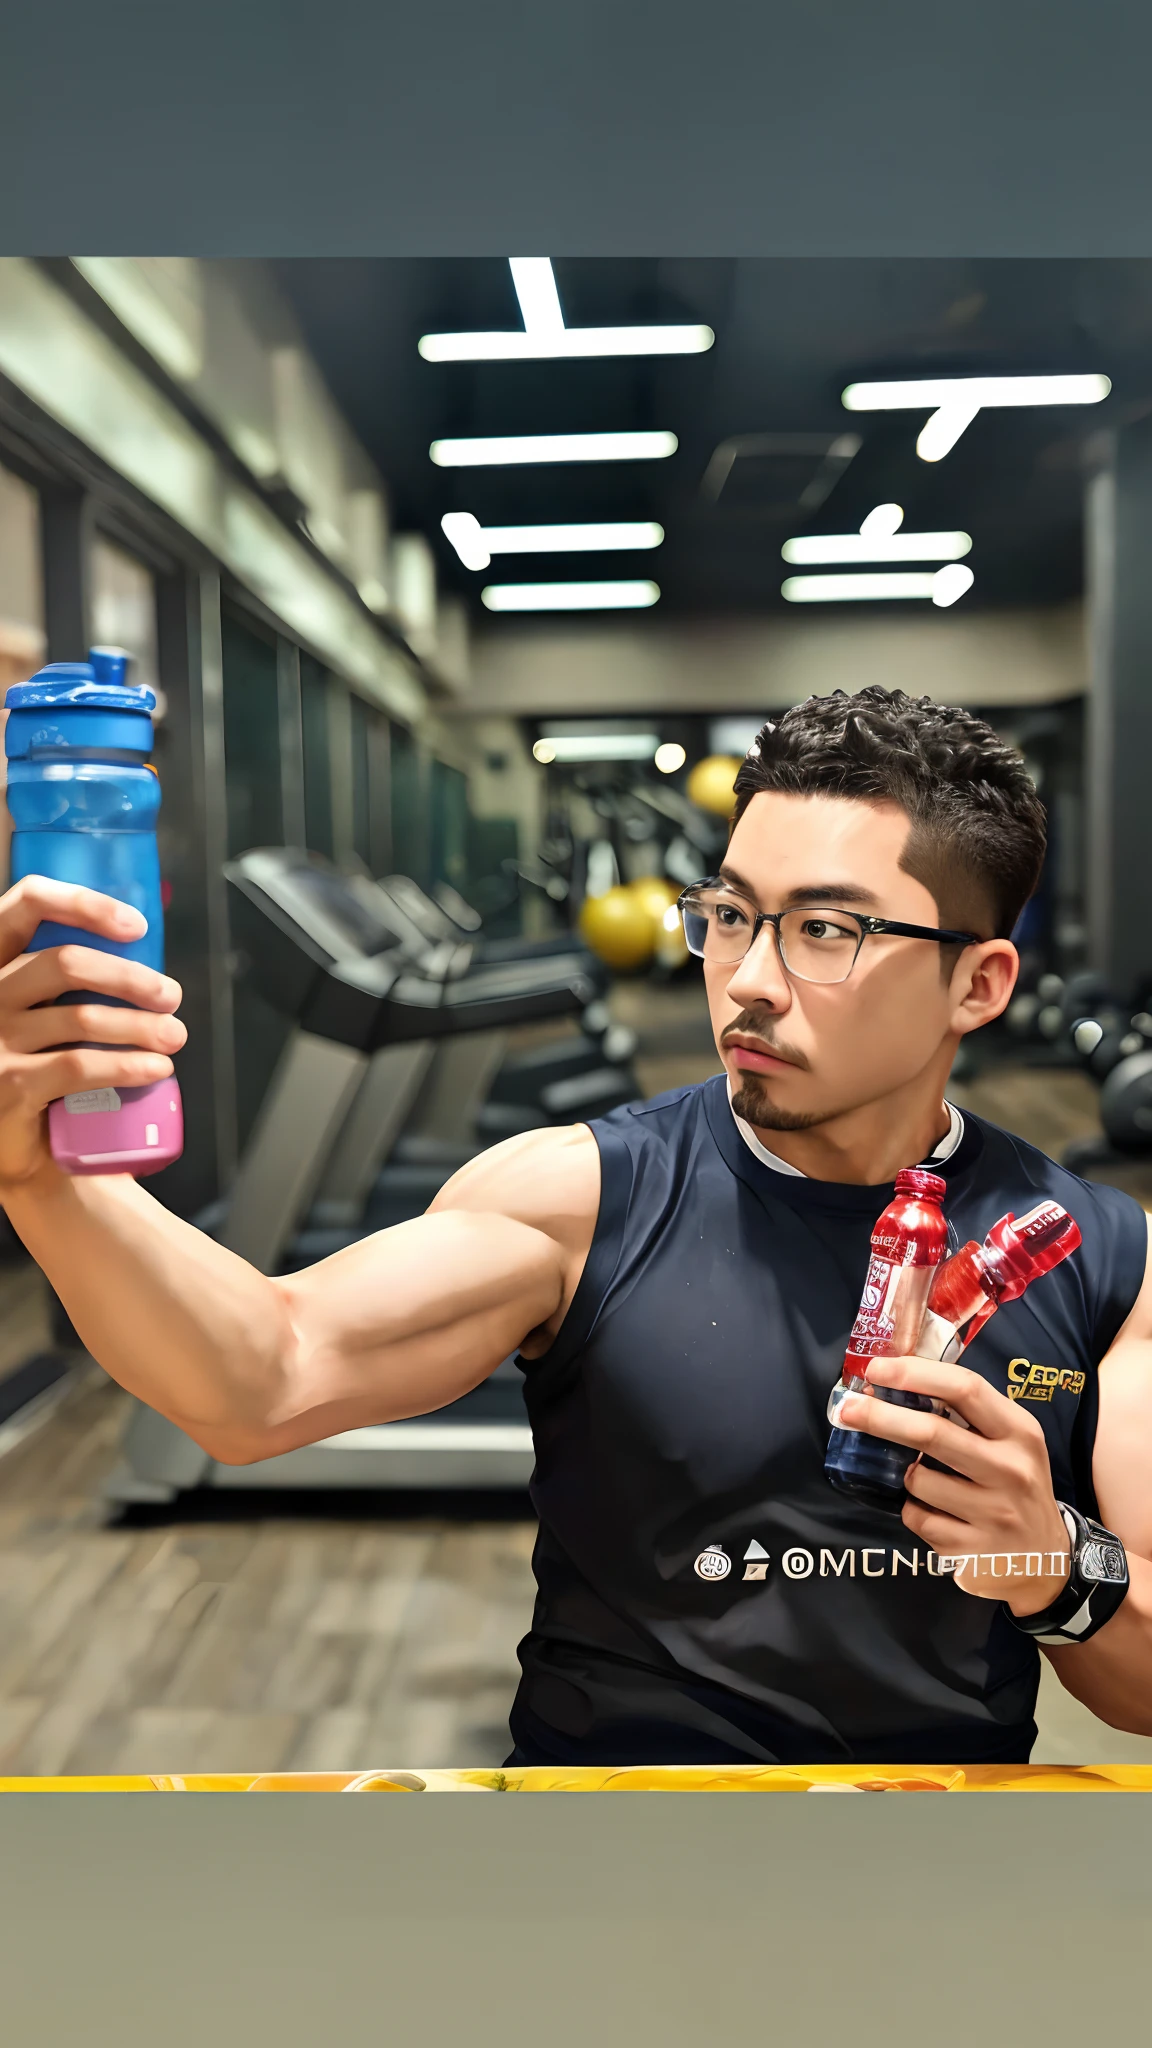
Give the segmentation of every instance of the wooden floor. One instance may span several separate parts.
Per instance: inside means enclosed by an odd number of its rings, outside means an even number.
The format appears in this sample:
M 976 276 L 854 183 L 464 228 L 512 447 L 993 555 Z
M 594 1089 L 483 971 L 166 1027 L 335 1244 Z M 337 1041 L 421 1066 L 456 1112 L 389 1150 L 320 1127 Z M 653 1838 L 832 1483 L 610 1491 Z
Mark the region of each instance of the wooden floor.
M 353 1495 L 285 1501 L 211 1494 L 166 1512 L 109 1522 L 99 1489 L 115 1458 L 126 1403 L 95 1371 L 71 1387 L 36 1427 L 0 1426 L 0 1774 L 111 1773 L 428 1766 L 500 1762 L 508 1752 L 507 1713 L 517 1674 L 515 1647 L 530 1621 L 532 1528 L 521 1502 L 372 1502 Z M 1094 1127 L 1094 1092 L 1083 1077 L 1003 1068 L 954 1093 L 958 1100 L 1058 1152 L 1068 1139 Z M 647 1093 L 702 1078 L 718 1066 L 696 989 L 655 991 L 636 985 L 620 993 L 617 1014 L 642 1029 L 640 1074 Z M 1152 1761 L 1152 1742 L 1117 1734 L 1089 1716 L 1045 1673 L 1037 1762 Z M 0 1374 L 46 1339 L 43 1292 L 36 1273 L 19 1268 L 0 1273 Z M 1152 1206 L 1152 1177 L 1135 1192 Z
M 99 1773 L 355 1767 L 364 1761 L 499 1762 L 508 1754 L 507 1711 L 516 1676 L 515 1647 L 531 1610 L 531 1529 L 518 1503 L 510 1517 L 447 1521 L 440 1515 L 373 1516 L 358 1500 L 297 1502 L 290 1511 L 268 1514 L 266 1504 L 213 1496 L 170 1517 L 107 1525 L 99 1499 L 100 1482 L 113 1460 L 126 1406 L 123 1395 L 95 1375 L 0 1464 L 0 1773 Z

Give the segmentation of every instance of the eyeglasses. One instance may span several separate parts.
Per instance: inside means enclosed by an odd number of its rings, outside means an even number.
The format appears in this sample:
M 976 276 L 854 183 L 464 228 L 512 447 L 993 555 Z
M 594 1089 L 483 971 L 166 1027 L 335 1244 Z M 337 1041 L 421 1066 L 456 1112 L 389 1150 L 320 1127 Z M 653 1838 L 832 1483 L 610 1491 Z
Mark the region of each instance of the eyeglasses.
M 843 910 L 812 906 L 771 913 L 759 911 L 723 886 L 704 883 L 683 891 L 678 906 L 688 949 L 707 962 L 735 965 L 746 956 L 765 924 L 774 927 L 782 966 L 790 977 L 820 984 L 838 984 L 849 978 L 865 939 L 873 935 L 890 935 L 966 946 L 982 942 L 971 933 L 920 926 Z

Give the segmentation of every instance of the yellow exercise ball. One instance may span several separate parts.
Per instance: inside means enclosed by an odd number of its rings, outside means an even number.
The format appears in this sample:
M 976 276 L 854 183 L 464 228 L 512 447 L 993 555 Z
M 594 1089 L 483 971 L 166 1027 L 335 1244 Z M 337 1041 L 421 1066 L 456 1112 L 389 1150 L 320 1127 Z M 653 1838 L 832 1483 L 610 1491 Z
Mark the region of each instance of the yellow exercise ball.
M 674 969 L 684 964 L 689 956 L 680 918 L 676 910 L 680 890 L 675 883 L 664 877 L 651 876 L 636 880 L 630 886 L 631 892 L 653 920 L 655 935 L 655 958 L 662 968 Z
M 657 876 L 647 876 L 634 881 L 628 885 L 631 894 L 653 920 L 658 928 L 662 928 L 665 913 L 676 904 L 680 891 L 673 881 Z
M 733 787 L 735 777 L 742 763 L 735 756 L 713 755 L 699 761 L 692 769 L 687 780 L 686 789 L 689 799 L 700 808 L 726 818 L 731 816 L 735 801 Z
M 610 968 L 625 972 L 647 965 L 655 950 L 658 932 L 657 922 L 629 886 L 616 886 L 601 895 L 585 898 L 579 917 L 579 929 L 587 945 Z

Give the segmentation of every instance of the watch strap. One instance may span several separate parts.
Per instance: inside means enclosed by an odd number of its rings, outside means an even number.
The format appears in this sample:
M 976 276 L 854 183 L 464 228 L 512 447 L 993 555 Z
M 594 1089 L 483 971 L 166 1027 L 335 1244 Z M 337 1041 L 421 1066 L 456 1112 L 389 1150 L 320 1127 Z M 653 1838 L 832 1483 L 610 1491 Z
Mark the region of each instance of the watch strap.
M 1057 1503 L 1070 1538 L 1069 1573 L 1066 1585 L 1049 1607 L 1035 1614 L 1018 1616 L 1005 1609 L 1015 1627 L 1041 1644 L 1084 1643 L 1111 1619 L 1127 1594 L 1129 1581 L 1126 1555 L 1121 1540 L 1098 1523 L 1062 1501 Z

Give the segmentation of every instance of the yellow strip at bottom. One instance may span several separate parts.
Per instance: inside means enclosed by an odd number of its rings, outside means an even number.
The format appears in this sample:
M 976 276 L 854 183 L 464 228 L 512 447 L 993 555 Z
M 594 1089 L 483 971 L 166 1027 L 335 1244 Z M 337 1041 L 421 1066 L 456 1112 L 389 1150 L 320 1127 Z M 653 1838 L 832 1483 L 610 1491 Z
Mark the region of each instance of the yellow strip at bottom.
M 710 1767 L 656 1766 L 576 1768 L 373 1770 L 354 1772 L 186 1774 L 0 1778 L 0 1793 L 185 1791 L 190 1792 L 400 1792 L 409 1791 L 532 1792 L 670 1791 L 823 1792 L 957 1791 L 1054 1792 L 1152 1792 L 1152 1766 L 1099 1765 L 1095 1766 L 876 1766 Z

